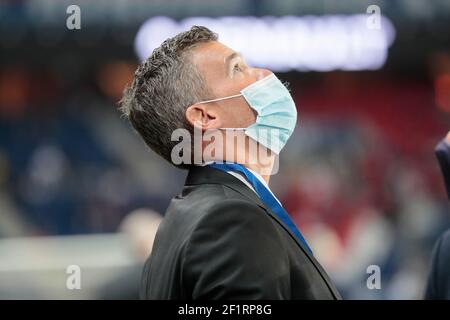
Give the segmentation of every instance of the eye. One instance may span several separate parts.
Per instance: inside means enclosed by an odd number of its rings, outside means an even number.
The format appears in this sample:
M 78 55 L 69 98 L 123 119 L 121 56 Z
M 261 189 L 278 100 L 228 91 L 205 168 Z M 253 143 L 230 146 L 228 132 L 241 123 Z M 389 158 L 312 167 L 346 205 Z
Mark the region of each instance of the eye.
M 233 68 L 234 73 L 235 72 L 242 71 L 242 70 L 239 64 L 237 63 L 236 63 Z

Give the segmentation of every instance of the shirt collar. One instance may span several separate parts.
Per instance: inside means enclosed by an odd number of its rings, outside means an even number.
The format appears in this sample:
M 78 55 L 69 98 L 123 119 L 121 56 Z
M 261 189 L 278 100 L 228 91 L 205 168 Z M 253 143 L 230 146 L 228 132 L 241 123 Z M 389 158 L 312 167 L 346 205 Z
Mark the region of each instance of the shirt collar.
M 229 174 L 235 177 L 245 184 L 248 188 L 250 188 L 253 192 L 257 193 L 254 189 L 253 187 L 243 175 L 238 172 L 230 171 L 225 171 Z M 278 199 L 273 193 L 267 183 L 262 177 L 260 174 L 247 167 L 246 167 L 269 191 L 281 206 L 281 202 Z M 214 161 L 210 161 L 198 165 L 201 166 L 206 166 L 212 163 L 214 163 Z
M 273 193 L 267 183 L 262 177 L 260 174 L 248 168 L 247 168 L 266 188 L 272 195 L 277 201 L 281 206 L 281 202 L 278 199 Z M 253 187 L 248 181 L 241 173 L 232 171 L 227 171 L 227 173 L 232 175 L 241 181 L 254 192 L 257 193 Z

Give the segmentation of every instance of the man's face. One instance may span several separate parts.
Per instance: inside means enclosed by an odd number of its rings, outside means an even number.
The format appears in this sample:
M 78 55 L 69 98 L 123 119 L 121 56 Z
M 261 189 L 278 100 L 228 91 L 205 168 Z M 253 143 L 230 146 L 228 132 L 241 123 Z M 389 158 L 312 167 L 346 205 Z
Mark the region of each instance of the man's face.
M 192 50 L 192 61 L 204 78 L 206 83 L 212 91 L 215 98 L 219 98 L 239 94 L 242 89 L 255 82 L 269 75 L 271 72 L 265 69 L 253 68 L 249 67 L 242 56 L 238 53 L 219 42 L 215 41 L 211 41 L 200 45 Z M 256 119 L 256 113 L 248 104 L 242 96 L 202 105 L 206 110 L 202 116 L 203 118 L 208 116 L 213 118 L 208 128 L 245 128 L 254 123 Z M 187 112 L 186 116 L 192 123 L 191 114 Z M 198 117 L 198 112 L 194 117 Z

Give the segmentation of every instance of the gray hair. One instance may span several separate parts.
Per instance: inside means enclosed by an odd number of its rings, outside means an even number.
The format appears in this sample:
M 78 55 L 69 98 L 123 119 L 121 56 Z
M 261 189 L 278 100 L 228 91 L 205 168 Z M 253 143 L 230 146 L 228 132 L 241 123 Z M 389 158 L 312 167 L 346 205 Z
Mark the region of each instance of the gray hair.
M 206 27 L 195 26 L 190 29 L 164 41 L 136 70 L 132 84 L 125 89 L 120 105 L 121 110 L 149 147 L 158 154 L 171 163 L 171 151 L 178 142 L 171 140 L 171 133 L 177 129 L 183 128 L 193 132 L 193 127 L 186 121 L 185 114 L 187 107 L 199 101 L 211 98 L 212 94 L 200 73 L 191 61 L 191 50 L 198 44 L 217 40 L 218 36 Z M 186 167 L 182 163 L 179 167 Z

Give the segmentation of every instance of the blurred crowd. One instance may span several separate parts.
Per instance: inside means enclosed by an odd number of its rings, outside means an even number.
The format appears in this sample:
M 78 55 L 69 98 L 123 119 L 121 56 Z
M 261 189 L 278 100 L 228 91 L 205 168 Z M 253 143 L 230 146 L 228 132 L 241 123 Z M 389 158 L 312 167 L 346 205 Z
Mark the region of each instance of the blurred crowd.
M 150 206 L 161 211 L 166 206 L 166 198 L 159 195 L 160 192 L 147 191 L 134 180 L 135 174 L 130 174 L 130 170 L 122 160 L 123 157 L 133 158 L 126 144 L 116 141 L 109 126 L 118 125 L 133 138 L 133 133 L 125 127 L 116 110 L 115 102 L 105 99 L 98 87 L 86 85 L 65 93 L 64 82 L 58 82 L 58 76 L 39 72 L 31 72 L 22 68 L 10 68 L 0 73 L 0 180 L 1 190 L 0 211 L 14 217 L 14 226 L 7 217 L 1 219 L 0 236 L 47 235 L 56 235 L 107 232 L 115 231 L 126 213 L 139 206 Z M 110 145 L 116 143 L 121 150 L 111 150 Z M 149 174 L 153 173 L 152 166 L 148 166 Z

